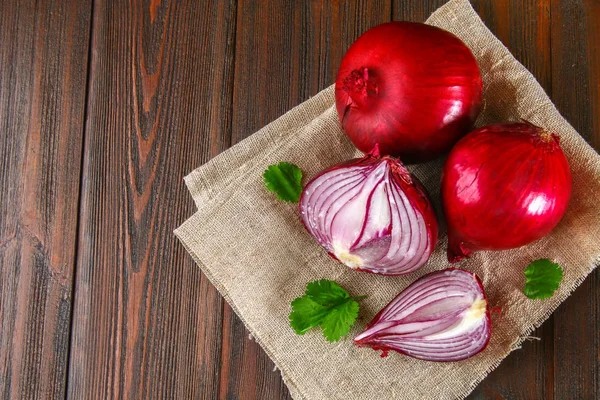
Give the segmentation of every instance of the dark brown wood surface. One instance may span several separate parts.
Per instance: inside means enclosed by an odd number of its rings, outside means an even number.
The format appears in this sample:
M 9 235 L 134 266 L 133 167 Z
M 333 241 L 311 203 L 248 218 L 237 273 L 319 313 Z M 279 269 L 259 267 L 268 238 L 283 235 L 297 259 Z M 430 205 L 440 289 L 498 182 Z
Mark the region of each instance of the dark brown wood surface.
M 0 4 L 0 398 L 61 398 L 66 392 L 73 293 L 81 168 L 82 141 L 84 134 L 84 114 L 91 3 L 84 0 L 42 3 L 31 0 L 2 0 Z
M 113 0 L 63 1 L 4 0 L 0 8 L 0 398 L 131 398 L 290 399 L 275 367 L 172 234 L 172 230 L 193 213 L 194 205 L 181 180 L 187 173 L 332 83 L 344 50 L 367 28 L 391 20 L 423 21 L 445 0 L 329 1 L 234 0 L 180 1 L 117 1 Z M 595 0 L 474 0 L 473 5 L 486 24 L 535 75 L 560 111 L 589 142 L 600 151 L 600 3 Z M 471 399 L 600 399 L 600 275 L 596 270 L 556 312 L 520 349 L 512 354 L 476 388 Z

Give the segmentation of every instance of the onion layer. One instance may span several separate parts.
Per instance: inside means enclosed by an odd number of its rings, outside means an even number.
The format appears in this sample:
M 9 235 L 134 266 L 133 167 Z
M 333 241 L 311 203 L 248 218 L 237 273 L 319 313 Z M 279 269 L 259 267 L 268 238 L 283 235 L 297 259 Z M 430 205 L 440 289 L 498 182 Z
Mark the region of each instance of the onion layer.
M 398 160 L 388 156 L 381 158 L 376 151 L 363 158 L 351 160 L 323 171 L 309 182 L 304 189 L 300 201 L 300 212 L 303 223 L 312 236 L 336 259 L 351 268 L 379 274 L 396 275 L 412 272 L 426 263 L 435 246 L 438 228 L 435 214 L 423 187 Z
M 435 158 L 448 151 L 456 141 L 470 129 L 480 110 L 482 94 L 482 81 L 477 63 L 469 48 L 455 35 L 439 28 L 419 23 L 397 21 L 379 25 L 367 31 L 354 42 L 343 57 L 336 79 L 336 107 L 343 129 L 357 148 L 366 153 L 378 144 L 382 154 L 398 156 L 405 162 L 423 162 Z
M 442 197 L 448 228 L 449 243 L 448 258 L 450 262 L 456 262 L 478 249 L 499 250 L 520 247 L 545 236 L 556 226 L 566 211 L 571 192 L 571 174 L 568 162 L 559 144 L 559 137 L 529 123 L 524 122 L 492 125 L 477 129 L 463 138 L 452 150 L 444 167 L 442 181 Z
M 431 361 L 456 361 L 468 358 L 482 351 L 489 342 L 491 326 L 487 301 L 481 282 L 475 274 L 460 269 L 450 268 L 445 270 L 431 273 L 422 277 L 410 285 L 377 314 L 364 331 L 353 340 L 359 346 L 369 346 L 375 350 L 383 350 L 382 356 L 386 356 L 389 349 L 419 359 Z

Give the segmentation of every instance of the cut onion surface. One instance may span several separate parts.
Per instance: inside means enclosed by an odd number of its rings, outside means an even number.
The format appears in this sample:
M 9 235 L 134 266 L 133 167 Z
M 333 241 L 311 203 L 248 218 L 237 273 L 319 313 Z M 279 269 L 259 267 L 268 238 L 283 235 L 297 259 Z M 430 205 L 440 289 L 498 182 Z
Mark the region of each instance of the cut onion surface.
M 474 274 L 461 269 L 451 268 L 425 275 L 410 285 L 377 314 L 364 331 L 353 340 L 357 346 L 368 346 L 376 350 L 382 350 L 385 357 L 390 349 L 421 360 L 446 362 L 466 359 L 482 351 L 487 345 L 490 339 L 491 325 L 487 300 L 480 279 Z
M 378 274 L 393 275 L 405 274 L 414 271 L 426 263 L 435 246 L 438 227 L 436 217 L 430 202 L 422 186 L 397 159 L 387 156 L 380 158 L 376 150 L 362 159 L 355 159 L 332 167 L 318 175 L 305 186 L 300 201 L 300 212 L 303 223 L 312 236 L 336 259 L 351 268 Z

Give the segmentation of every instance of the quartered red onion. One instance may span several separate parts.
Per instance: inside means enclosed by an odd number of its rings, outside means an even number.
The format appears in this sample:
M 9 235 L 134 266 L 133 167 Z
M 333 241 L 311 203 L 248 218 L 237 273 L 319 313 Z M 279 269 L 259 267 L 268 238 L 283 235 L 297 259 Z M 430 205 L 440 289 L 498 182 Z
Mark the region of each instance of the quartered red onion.
M 476 275 L 461 269 L 451 268 L 431 273 L 422 277 L 410 285 L 377 314 L 364 331 L 353 340 L 359 346 L 368 346 L 376 350 L 383 350 L 382 356 L 386 356 L 388 351 L 392 350 L 419 359 L 431 361 L 456 361 L 468 358 L 482 351 L 487 345 L 490 339 L 491 325 L 487 301 L 481 282 Z
M 452 150 L 444 166 L 441 190 L 449 237 L 448 256 L 449 262 L 455 262 L 477 250 L 499 250 L 520 247 L 545 236 L 556 226 L 566 211 L 571 192 L 571 174 L 568 162 L 559 144 L 559 137 L 527 122 L 490 125 L 477 129 L 460 140 Z
M 412 272 L 426 263 L 436 244 L 438 227 L 434 211 L 422 185 L 397 159 L 387 156 L 381 158 L 376 150 L 362 159 L 355 159 L 332 167 L 320 173 L 305 186 L 300 201 L 301 218 L 308 231 L 332 256 L 350 268 L 379 274 L 396 275 Z
M 366 153 L 378 144 L 382 154 L 398 156 L 405 162 L 423 162 L 435 158 L 448 151 L 457 140 L 469 131 L 480 109 L 482 94 L 482 81 L 477 63 L 469 48 L 456 36 L 442 29 L 420 23 L 396 21 L 376 26 L 367 31 L 355 41 L 345 54 L 338 71 L 335 87 L 336 107 L 343 129 L 357 148 Z

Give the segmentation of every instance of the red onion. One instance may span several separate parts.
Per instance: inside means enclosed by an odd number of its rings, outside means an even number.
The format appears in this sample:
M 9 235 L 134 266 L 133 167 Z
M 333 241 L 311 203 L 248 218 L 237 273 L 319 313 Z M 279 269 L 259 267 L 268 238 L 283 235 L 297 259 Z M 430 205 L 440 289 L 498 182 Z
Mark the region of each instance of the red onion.
M 454 35 L 439 28 L 419 23 L 405 22 L 390 22 L 372 28 L 357 39 L 344 55 L 336 79 L 336 107 L 343 129 L 357 148 L 366 153 L 377 143 L 382 154 L 400 156 L 404 162 L 423 162 L 435 158 L 448 151 L 456 141 L 470 129 L 480 109 L 482 90 L 482 81 L 476 60 L 466 45 Z
M 388 156 L 382 157 L 376 151 L 361 159 L 354 159 L 323 171 L 309 182 L 304 189 L 300 201 L 301 218 L 306 228 L 333 257 L 351 268 L 379 274 L 396 275 L 410 273 L 426 263 L 435 246 L 438 226 L 434 211 L 422 185 L 398 160 Z
M 461 269 L 451 268 L 431 273 L 422 277 L 410 285 L 377 314 L 364 331 L 353 340 L 359 346 L 369 346 L 375 350 L 383 350 L 382 356 L 386 356 L 388 351 L 392 350 L 416 358 L 431 361 L 456 361 L 468 358 L 482 351 L 489 342 L 491 326 L 487 301 L 481 282 L 476 275 Z
M 491 125 L 478 129 L 463 138 L 451 151 L 443 170 L 441 192 L 447 222 L 449 239 L 448 258 L 450 262 L 456 262 L 478 249 L 497 250 L 520 247 L 546 235 L 556 226 L 566 211 L 571 192 L 571 174 L 568 162 L 559 144 L 559 137 L 527 122 Z

